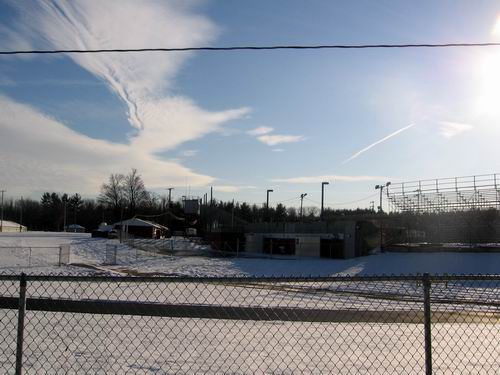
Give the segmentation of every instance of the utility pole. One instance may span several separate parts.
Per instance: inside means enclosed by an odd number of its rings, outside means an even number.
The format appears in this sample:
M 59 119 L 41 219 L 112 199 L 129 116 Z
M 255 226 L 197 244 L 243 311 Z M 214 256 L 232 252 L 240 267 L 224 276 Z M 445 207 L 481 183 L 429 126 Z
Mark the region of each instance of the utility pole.
M 321 185 L 321 207 L 320 220 L 322 221 L 324 218 L 324 187 L 325 185 L 329 185 L 329 182 L 322 182 Z
M 265 221 L 269 221 L 270 216 L 269 213 L 269 193 L 274 191 L 271 189 L 267 189 L 266 193 L 267 197 L 266 202 L 266 214 L 267 220 Z
M 23 218 L 22 220 L 23 210 L 23 199 L 22 196 L 19 203 L 20 211 L 20 217 L 19 221 L 20 227 L 20 232 L 22 232 L 22 222 Z
M 0 190 L 1 196 L 1 205 L 0 222 L 0 232 L 3 232 L 3 226 L 4 208 L 3 204 L 4 200 L 4 193 L 7 191 L 5 190 Z
M 304 193 L 300 195 L 301 200 L 300 211 L 300 216 L 302 220 L 303 217 L 303 200 L 306 195 L 307 197 L 307 193 Z
M 122 203 L 121 207 L 120 222 L 120 235 L 119 240 L 121 244 L 123 241 L 123 220 L 124 208 Z
M 63 227 L 63 231 L 65 232 L 67 231 L 66 226 L 67 228 L 67 199 L 65 199 L 64 202 L 64 210 Z
M 232 206 L 231 221 L 231 227 L 234 228 L 234 212 L 235 208 L 234 203 L 234 197 L 232 201 Z

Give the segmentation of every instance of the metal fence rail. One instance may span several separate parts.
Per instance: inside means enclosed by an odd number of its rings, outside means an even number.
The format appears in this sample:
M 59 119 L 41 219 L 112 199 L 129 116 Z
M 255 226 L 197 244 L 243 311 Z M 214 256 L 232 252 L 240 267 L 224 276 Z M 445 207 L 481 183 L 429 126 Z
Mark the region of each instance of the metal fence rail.
M 500 191 L 498 183 L 499 174 L 468 176 L 427 180 L 414 181 L 391 184 L 386 191 L 388 199 L 393 211 L 404 212 L 436 212 L 461 211 L 475 209 L 481 210 L 488 209 L 496 209 L 500 208 Z
M 500 369 L 500 275 L 484 276 L 402 276 L 303 278 L 186 278 L 140 277 L 0 275 L 0 371 L 6 373 L 97 373 L 317 373 L 417 374 L 446 373 L 498 374 Z

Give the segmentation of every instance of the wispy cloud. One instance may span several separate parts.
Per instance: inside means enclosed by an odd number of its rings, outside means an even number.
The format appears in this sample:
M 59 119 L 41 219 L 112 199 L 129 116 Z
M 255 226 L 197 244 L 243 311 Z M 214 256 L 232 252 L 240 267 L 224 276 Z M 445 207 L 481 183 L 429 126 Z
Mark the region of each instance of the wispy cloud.
M 256 189 L 256 187 L 252 185 L 214 185 L 213 187 L 215 192 L 219 192 L 230 193 L 237 192 L 243 190 L 252 189 Z
M 88 137 L 72 130 L 60 122 L 28 105 L 17 103 L 8 98 L 0 96 L 0 165 L 0 181 L 14 194 L 30 194 L 35 191 L 75 191 L 89 195 L 95 194 L 110 173 L 125 173 L 132 167 L 138 167 L 149 188 L 164 188 L 166 180 L 171 185 L 206 186 L 216 180 L 212 177 L 196 173 L 173 161 L 160 160 L 152 154 L 128 144 L 122 144 Z
M 187 157 L 192 157 L 197 155 L 198 154 L 198 150 L 184 150 L 181 154 L 182 156 Z
M 276 182 L 280 182 L 298 184 L 313 184 L 324 182 L 355 182 L 378 181 L 385 181 L 389 178 L 385 176 L 367 176 L 363 175 L 357 176 L 335 175 L 320 175 L 318 176 L 296 177 L 289 178 L 285 178 L 273 179 L 270 181 Z
M 266 135 L 262 135 L 257 137 L 258 140 L 263 143 L 269 146 L 274 146 L 279 144 L 288 143 L 292 143 L 299 142 L 305 140 L 304 136 L 289 135 L 267 134 Z
M 247 131 L 247 134 L 254 136 L 257 136 L 267 134 L 275 130 L 271 127 L 261 126 Z
M 285 150 L 286 149 L 279 148 L 275 148 L 271 150 L 274 152 L 284 152 Z
M 86 1 L 32 2 L 28 3 L 10 2 L 18 11 L 18 15 L 10 28 L 0 27 L 0 48 L 5 49 L 48 48 L 69 49 L 128 48 L 197 46 L 210 44 L 218 34 L 217 28 L 211 21 L 195 12 L 191 2 L 135 1 L 131 0 L 113 1 L 87 0 Z M 99 78 L 126 104 L 129 122 L 135 130 L 129 137 L 129 143 L 124 149 L 134 154 L 130 164 L 143 171 L 155 164 L 164 171 L 168 170 L 170 175 L 178 173 L 179 177 L 192 176 L 197 184 L 212 181 L 211 177 L 198 175 L 175 163 L 170 169 L 163 165 L 164 161 L 155 156 L 159 152 L 175 148 L 184 142 L 194 140 L 211 132 L 220 131 L 225 123 L 246 116 L 250 110 L 245 107 L 216 112 L 205 111 L 187 97 L 173 96 L 170 90 L 179 69 L 191 53 L 160 54 L 154 53 L 118 54 L 68 55 L 73 61 Z M 55 120 L 45 121 L 47 115 L 19 103 L 20 108 L 41 126 L 51 126 Z M 90 156 L 95 150 L 87 145 L 95 145 L 94 140 L 72 133 L 74 139 L 78 138 Z M 34 122 L 31 127 L 25 123 L 18 128 L 27 132 L 26 137 L 30 139 L 29 132 L 36 128 Z M 66 150 L 65 143 L 47 140 L 47 142 Z M 3 126 L 10 115 L 2 107 Z M 154 175 L 144 172 L 151 180 L 157 180 Z M 119 146 L 107 144 L 113 151 Z M 101 163 L 114 163 L 104 158 Z M 18 117 L 14 123 L 19 124 L 22 119 Z M 80 173 L 80 180 L 85 177 L 86 173 Z M 65 126 L 58 123 L 58 129 Z M 11 108 L 17 104 L 10 102 Z
M 261 126 L 247 131 L 247 135 L 248 134 L 254 137 L 259 141 L 269 146 L 274 146 L 279 144 L 288 143 L 292 143 L 299 142 L 305 140 L 305 137 L 301 135 L 292 135 L 276 134 L 272 134 L 275 129 L 271 127 Z M 272 151 L 285 151 L 282 149 L 276 148 Z
M 355 153 L 350 157 L 342 162 L 342 164 L 344 164 L 356 158 L 367 151 L 376 146 L 403 132 L 413 127 L 414 125 L 415 124 L 411 124 L 398 130 L 375 142 L 364 148 L 360 150 Z
M 472 125 L 463 123 L 445 121 L 441 121 L 439 122 L 440 126 L 439 131 L 440 135 L 441 135 L 446 138 L 451 138 L 464 132 L 470 130 L 474 128 Z

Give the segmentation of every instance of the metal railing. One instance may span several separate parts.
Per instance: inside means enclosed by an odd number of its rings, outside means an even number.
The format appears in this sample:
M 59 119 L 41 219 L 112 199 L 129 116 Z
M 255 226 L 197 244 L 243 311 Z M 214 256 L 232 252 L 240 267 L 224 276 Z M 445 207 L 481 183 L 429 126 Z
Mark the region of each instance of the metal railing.
M 56 276 L 23 275 L 0 275 L 0 368 L 3 373 L 55 373 L 294 373 L 403 373 L 408 374 L 455 373 L 498 374 L 500 367 L 500 275 L 450 276 L 402 276 L 295 278 L 176 278 L 154 277 Z
M 475 209 L 481 210 L 490 209 L 500 209 L 500 192 L 499 179 L 500 175 L 496 174 L 484 175 L 470 176 L 414 181 L 398 183 L 392 184 L 386 191 L 391 211 L 396 212 L 442 212 L 465 211 Z

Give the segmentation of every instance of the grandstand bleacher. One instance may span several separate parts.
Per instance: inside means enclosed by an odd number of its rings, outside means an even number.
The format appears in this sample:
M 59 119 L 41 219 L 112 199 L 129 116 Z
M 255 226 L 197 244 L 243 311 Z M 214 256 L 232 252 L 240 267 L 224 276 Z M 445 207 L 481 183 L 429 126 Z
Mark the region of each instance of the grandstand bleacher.
M 496 174 L 458 177 L 415 181 L 396 183 L 391 184 L 386 191 L 387 197 L 392 211 L 399 212 L 441 212 L 464 211 L 475 209 L 500 209 L 500 192 L 498 182 L 500 175 Z

